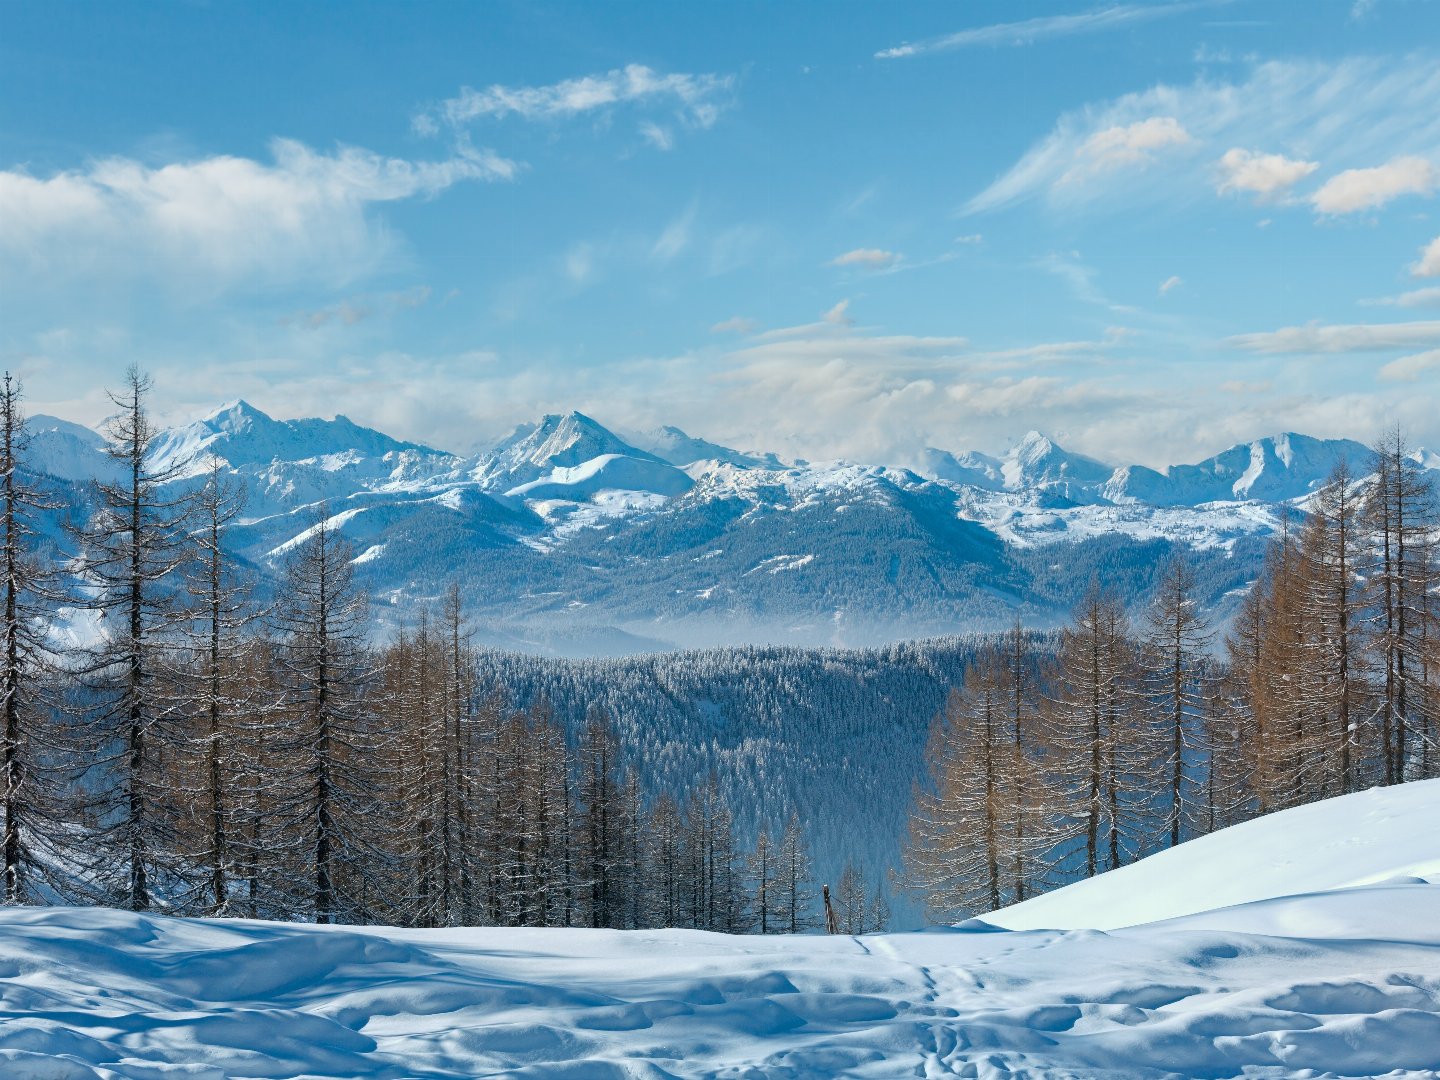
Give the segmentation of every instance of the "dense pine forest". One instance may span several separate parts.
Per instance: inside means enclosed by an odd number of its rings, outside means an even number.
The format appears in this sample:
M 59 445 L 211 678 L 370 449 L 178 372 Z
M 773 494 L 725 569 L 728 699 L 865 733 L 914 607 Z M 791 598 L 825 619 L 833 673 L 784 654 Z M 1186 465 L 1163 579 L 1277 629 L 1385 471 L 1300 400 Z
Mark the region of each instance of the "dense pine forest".
M 459 583 L 395 632 L 380 632 L 354 576 L 357 556 L 319 507 L 312 527 L 284 550 L 281 585 L 265 597 L 225 539 L 247 495 L 220 462 L 155 462 L 146 376 L 131 370 L 107 433 L 118 470 L 88 493 L 89 514 L 54 536 L 55 492 L 27 466 L 21 390 L 7 375 L 0 393 L 0 521 L 5 569 L 3 779 L 5 903 L 88 902 L 167 912 L 352 923 L 653 927 L 792 933 L 820 926 L 817 892 L 829 884 L 842 933 L 878 930 L 918 903 L 937 921 L 976 915 L 1262 813 L 1367 787 L 1440 774 L 1440 609 L 1436 496 L 1394 432 L 1365 460 L 1342 465 L 1283 527 L 1233 621 L 1212 626 L 1196 596 L 1201 565 L 1175 557 L 1141 590 L 1097 576 L 1066 627 L 850 651 L 755 647 L 589 661 L 554 660 L 478 649 Z

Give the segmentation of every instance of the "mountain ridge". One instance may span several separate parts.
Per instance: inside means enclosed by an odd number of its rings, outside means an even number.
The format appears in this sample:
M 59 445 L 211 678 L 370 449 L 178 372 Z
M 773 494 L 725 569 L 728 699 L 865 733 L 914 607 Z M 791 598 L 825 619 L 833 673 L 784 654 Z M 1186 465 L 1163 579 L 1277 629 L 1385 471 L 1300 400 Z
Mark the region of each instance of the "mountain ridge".
M 843 461 L 786 462 L 770 452 L 738 451 L 670 427 L 626 439 L 581 412 L 547 414 L 476 454 L 462 455 L 391 437 L 343 418 L 281 421 L 238 399 L 157 437 L 154 463 L 188 466 L 191 485 L 216 459 L 248 489 L 246 513 L 229 531 L 233 550 L 272 582 L 297 540 L 323 512 L 355 548 L 357 574 L 393 617 L 442 593 L 448 580 L 460 580 L 493 644 L 560 652 L 632 651 L 638 648 L 757 642 L 857 645 L 999 627 L 1021 615 L 1034 622 L 1058 621 L 1093 574 L 1117 578 L 1138 600 L 1169 553 L 1186 550 L 1207 569 L 1207 606 L 1222 620 L 1257 573 L 1259 555 L 1284 503 L 1303 505 L 1343 456 L 1363 475 L 1363 444 L 1284 433 L 1233 446 L 1203 461 L 1161 469 L 1111 465 L 1069 451 L 1041 432 L 1030 432 L 1004 455 L 930 449 L 911 468 Z M 74 485 L 113 466 L 97 434 L 51 417 L 32 420 L 36 466 Z M 1431 468 L 1437 456 L 1417 450 L 1416 461 Z

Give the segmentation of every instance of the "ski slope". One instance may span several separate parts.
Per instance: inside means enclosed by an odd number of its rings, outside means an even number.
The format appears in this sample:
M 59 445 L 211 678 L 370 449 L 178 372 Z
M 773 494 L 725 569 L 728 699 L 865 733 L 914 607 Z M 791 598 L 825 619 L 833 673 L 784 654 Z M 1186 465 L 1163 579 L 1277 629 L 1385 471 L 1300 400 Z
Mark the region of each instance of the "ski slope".
M 688 931 L 331 928 L 236 921 L 181 920 L 94 909 L 11 909 L 0 912 L 0 1076 L 64 1080 L 251 1077 L 374 1078 L 798 1078 L 919 1076 L 1089 1078 L 1436 1076 L 1440 1056 L 1440 888 L 1409 874 L 1433 852 L 1433 829 L 1406 832 L 1382 843 L 1384 800 L 1368 792 L 1331 803 L 1329 813 L 1277 816 L 1221 835 L 1240 870 L 1256 844 L 1272 886 L 1303 879 L 1306 891 L 1119 929 L 1001 929 L 981 920 L 939 931 L 861 937 L 736 937 Z M 1440 783 L 1395 792 L 1397 828 L 1406 806 L 1440 808 Z M 1338 822 L 1354 823 L 1356 866 L 1345 866 L 1343 835 L 1305 832 Z M 1354 886 L 1367 873 L 1393 880 Z

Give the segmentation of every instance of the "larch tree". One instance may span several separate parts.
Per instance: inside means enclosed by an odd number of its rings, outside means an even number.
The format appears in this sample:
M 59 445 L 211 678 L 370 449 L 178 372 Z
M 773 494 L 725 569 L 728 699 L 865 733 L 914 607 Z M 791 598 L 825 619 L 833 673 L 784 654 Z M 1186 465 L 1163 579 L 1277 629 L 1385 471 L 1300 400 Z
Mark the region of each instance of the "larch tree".
M 934 718 L 924 758 L 931 764 L 928 781 L 918 786 L 904 859 L 910 886 L 922 896 L 932 916 L 939 918 L 963 917 L 999 908 L 1009 893 L 1009 845 L 1016 801 L 1011 770 L 1013 740 L 1009 731 L 1005 695 L 1005 672 L 999 654 L 987 648 L 966 668 L 963 689 L 951 691 L 944 709 Z
M 1300 641 L 1299 702 L 1306 738 L 1325 748 L 1313 754 L 1315 791 L 1308 798 L 1347 793 L 1360 786 L 1361 724 L 1364 715 L 1362 597 L 1359 571 L 1362 565 L 1361 499 L 1346 461 L 1337 464 L 1312 502 L 1299 538 L 1300 576 L 1299 602 L 1291 613 L 1300 622 L 1296 632 Z
M 296 876 L 289 886 L 302 912 L 320 923 L 357 920 L 365 915 L 365 856 L 373 850 L 367 821 L 375 804 L 376 784 L 367 767 L 375 742 L 374 724 L 364 708 L 363 695 L 369 676 L 366 648 L 368 600 L 353 583 L 353 549 L 333 528 L 324 511 L 290 555 L 273 615 L 286 714 L 271 730 L 270 750 L 276 766 L 269 776 L 268 804 L 284 830 L 274 841 L 287 847 Z
M 219 916 L 230 908 L 229 880 L 232 869 L 230 795 L 236 786 L 233 768 L 244 751 L 243 716 L 253 702 L 248 692 L 245 662 L 253 653 L 243 632 L 255 620 L 250 582 L 239 575 L 235 560 L 226 547 L 225 530 L 244 510 L 244 489 L 225 475 L 220 461 L 212 459 L 209 474 L 193 500 L 195 558 L 187 564 L 185 577 L 191 617 L 180 642 L 185 661 L 179 682 L 181 708 L 190 726 L 190 748 L 199 753 L 185 755 L 186 776 L 178 778 L 202 825 L 186 854 L 204 869 L 205 911 Z M 191 777 L 198 772 L 198 787 Z
M 1364 520 L 1373 541 L 1367 568 L 1366 599 L 1372 612 L 1371 649 L 1383 677 L 1380 694 L 1383 781 L 1389 785 L 1406 779 L 1412 736 L 1420 745 L 1420 757 L 1429 759 L 1434 738 L 1431 721 L 1435 710 L 1434 691 L 1427 677 L 1427 643 L 1434 635 L 1435 616 L 1434 591 L 1440 580 L 1435 564 L 1436 501 L 1433 482 L 1410 456 L 1404 437 L 1397 428 L 1386 433 L 1374 448 L 1375 480 L 1365 501 Z M 1419 775 L 1430 775 L 1429 768 L 1420 768 Z
M 1146 838 L 1141 814 L 1152 775 L 1153 737 L 1137 705 L 1135 686 L 1137 669 L 1127 617 L 1117 599 L 1093 585 L 1063 632 L 1053 672 L 1048 713 L 1048 735 L 1060 781 L 1068 793 L 1067 825 L 1056 838 L 1083 837 L 1085 876 L 1115 868 L 1137 853 Z
M 192 556 L 193 497 L 174 483 L 192 467 L 188 459 L 154 455 L 158 433 L 146 411 L 152 380 L 132 365 L 123 390 L 110 395 L 119 412 L 107 423 L 108 455 L 116 465 L 116 477 L 96 480 L 97 511 L 75 534 L 79 549 L 77 570 L 100 628 L 98 641 L 81 652 L 78 672 L 93 696 L 89 721 L 94 799 L 89 816 L 97 823 L 91 848 L 91 877 L 103 884 L 119 867 L 123 878 L 115 887 L 130 910 L 143 911 L 152 907 L 154 875 L 173 876 L 180 867 L 172 849 L 171 793 L 165 775 L 167 755 L 177 740 L 174 710 L 165 686 L 172 672 L 174 636 L 188 616 L 179 598 L 179 573 Z
M 811 859 L 798 813 L 792 812 L 787 822 L 777 849 L 777 873 L 775 887 L 777 917 L 776 930 L 783 933 L 798 933 L 815 925 L 812 910 L 814 899 L 813 883 L 811 877 Z
M 56 507 L 35 484 L 27 470 L 27 440 L 20 382 L 7 370 L 0 385 L 0 524 L 0 548 L 4 577 L 3 668 L 0 684 L 4 705 L 3 742 L 0 746 L 0 785 L 3 789 L 3 902 L 11 905 L 34 900 L 30 881 L 40 840 L 46 836 L 58 816 L 48 794 L 56 777 L 54 765 L 46 761 L 45 747 L 50 741 L 45 673 L 50 666 L 43 640 L 49 606 L 56 599 L 57 579 L 38 552 L 40 541 L 36 515 Z
M 1180 843 L 1185 827 L 1190 779 L 1186 768 L 1194 756 L 1206 698 L 1206 652 L 1213 638 L 1196 602 L 1194 570 L 1185 558 L 1177 556 L 1169 562 L 1143 624 L 1146 691 L 1163 733 L 1162 765 L 1167 796 L 1168 840 L 1170 847 Z

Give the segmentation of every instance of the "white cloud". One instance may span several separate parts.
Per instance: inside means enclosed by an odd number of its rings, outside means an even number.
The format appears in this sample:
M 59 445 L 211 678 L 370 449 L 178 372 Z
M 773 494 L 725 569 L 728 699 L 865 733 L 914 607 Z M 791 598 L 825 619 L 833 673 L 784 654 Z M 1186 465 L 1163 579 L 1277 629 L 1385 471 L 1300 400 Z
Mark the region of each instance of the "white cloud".
M 1158 288 L 1159 295 L 1165 295 L 1174 289 L 1182 285 L 1184 281 L 1178 276 L 1172 275 L 1161 282 Z
M 107 158 L 85 168 L 41 178 L 22 171 L 0 171 L 0 253 L 13 271 L 116 276 L 143 275 L 164 277 L 185 288 L 221 288 L 252 279 L 271 284 L 313 279 L 339 284 L 376 269 L 397 247 L 396 237 L 369 212 L 377 204 L 436 194 L 463 180 L 512 180 L 521 167 L 490 152 L 466 152 L 445 161 L 417 162 L 385 157 L 360 148 L 342 147 L 332 154 L 319 153 L 298 142 L 282 139 L 272 142 L 273 163 L 223 155 L 153 168 L 128 158 Z
M 734 333 L 745 335 L 750 334 L 757 330 L 759 325 L 755 320 L 747 317 L 736 315 L 710 326 L 710 332 L 715 334 Z
M 668 224 L 656 240 L 651 250 L 652 256 L 663 261 L 669 261 L 686 249 L 690 243 L 692 230 L 697 211 L 696 205 L 692 204 L 687 210 Z
M 1405 292 L 1400 295 L 1360 301 L 1364 306 L 1378 306 L 1407 308 L 1440 307 L 1440 285 Z
M 1412 274 L 1417 277 L 1440 277 L 1440 236 L 1423 248 L 1420 258 L 1411 268 Z
M 1231 347 L 1264 354 L 1365 352 L 1430 345 L 1440 345 L 1440 320 L 1401 323 L 1344 325 L 1340 324 L 1327 325 L 1316 324 L 1234 336 L 1226 341 Z
M 1173 116 L 1154 116 L 1126 125 L 1117 125 L 1093 133 L 1080 145 L 1076 153 L 1077 164 L 1061 176 L 1061 182 L 1068 182 L 1088 173 L 1150 162 L 1152 158 L 1151 151 L 1187 143 L 1191 137 Z
M 409 309 L 416 309 L 428 303 L 432 291 L 429 286 L 421 285 L 407 289 L 373 296 L 352 297 L 336 304 L 313 310 L 295 312 L 280 319 L 282 325 L 314 330 L 332 325 L 353 326 L 376 315 L 390 315 Z
M 1347 170 L 1329 179 L 1311 197 L 1312 204 L 1320 213 L 1341 214 L 1379 208 L 1394 199 L 1406 195 L 1430 195 L 1440 184 L 1440 169 L 1424 158 L 1412 154 L 1395 158 L 1381 166 Z
M 1424 373 L 1433 371 L 1440 375 L 1440 349 L 1433 349 L 1416 354 L 1405 356 L 1389 362 L 1382 366 L 1378 373 L 1380 378 L 1387 381 L 1413 382 L 1418 380 Z
M 1166 5 L 1112 5 L 1077 14 L 1037 17 L 1021 21 L 983 26 L 878 51 L 874 56 L 878 59 L 894 59 L 975 46 L 1025 45 L 1042 40 L 1110 29 L 1181 13 L 1203 5 L 1195 3 L 1173 3 Z
M 668 151 L 674 147 L 674 138 L 670 130 L 650 121 L 646 121 L 640 125 L 640 131 L 642 135 L 650 144 L 663 151 Z
M 830 261 L 830 265 L 838 267 L 857 266 L 872 269 L 884 269 L 897 263 L 901 257 L 898 253 L 876 248 L 860 248 L 843 253 Z
M 964 245 L 978 245 L 984 242 L 983 234 L 976 233 L 958 236 L 954 239 L 954 243 Z
M 564 256 L 564 271 L 569 280 L 577 284 L 582 284 L 590 280 L 595 271 L 595 250 L 591 243 L 581 242 L 569 249 Z
M 495 84 L 481 90 L 464 87 L 457 96 L 415 116 L 414 127 L 421 134 L 437 134 L 440 121 L 457 128 L 477 119 L 516 116 L 528 120 L 565 119 L 622 105 L 672 107 L 678 119 L 698 128 L 709 128 L 728 104 L 735 82 L 733 75 L 661 73 L 638 63 L 622 68 L 542 86 L 507 86 Z
M 1221 158 L 1219 164 L 1223 176 L 1216 193 L 1251 192 L 1263 199 L 1283 193 L 1317 169 L 1318 162 L 1291 159 L 1277 153 L 1263 153 L 1236 147 L 1227 151 Z
M 853 320 L 848 313 L 850 299 L 842 299 L 822 316 L 824 323 L 847 327 L 853 325 Z
M 1033 144 L 1012 167 L 963 206 L 966 213 L 985 212 L 1040 198 L 1058 208 L 1100 204 L 1129 211 L 1141 204 L 1192 202 L 1213 196 L 1214 175 L 1196 164 L 1201 153 L 1218 158 L 1229 148 L 1273 146 L 1290 147 L 1296 161 L 1323 161 L 1332 168 L 1363 166 L 1392 156 L 1440 156 L 1440 112 L 1428 104 L 1440 99 L 1440 65 L 1432 54 L 1418 53 L 1402 57 L 1357 57 L 1338 61 L 1284 60 L 1253 64 L 1226 80 L 1205 73 L 1189 84 L 1164 84 L 1062 113 L 1050 133 Z M 1077 170 L 1083 148 L 1101 133 L 1130 129 L 1155 117 L 1170 117 L 1189 140 L 1150 154 L 1146 170 Z

